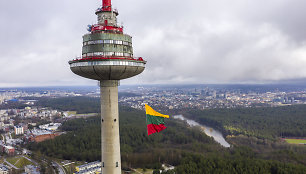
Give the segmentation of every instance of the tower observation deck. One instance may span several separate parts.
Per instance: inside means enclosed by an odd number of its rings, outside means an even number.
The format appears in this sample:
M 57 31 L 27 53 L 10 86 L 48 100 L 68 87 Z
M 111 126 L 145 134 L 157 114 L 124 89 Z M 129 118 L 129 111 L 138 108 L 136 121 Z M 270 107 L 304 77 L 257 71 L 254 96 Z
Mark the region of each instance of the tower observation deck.
M 134 57 L 132 43 L 132 37 L 123 33 L 123 26 L 119 26 L 117 23 L 118 10 L 112 8 L 111 0 L 102 0 L 102 7 L 98 8 L 95 12 L 98 18 L 98 23 L 93 25 L 88 25 L 88 33 L 83 36 L 82 56 L 69 61 L 70 68 L 72 72 L 80 76 L 91 79 L 100 81 L 101 103 L 101 131 L 102 161 L 102 174 L 121 174 L 120 140 L 119 135 L 118 99 L 118 88 L 119 80 L 129 78 L 138 75 L 144 71 L 146 62 L 140 57 Z
M 89 33 L 83 36 L 83 41 L 82 56 L 71 61 L 69 61 L 70 67 L 73 73 L 86 78 L 97 80 L 119 80 L 128 78 L 140 74 L 144 70 L 146 62 L 141 57 L 135 58 L 133 52 L 132 41 L 132 37 L 123 33 L 123 26 L 119 26 L 117 23 L 117 19 L 118 11 L 113 9 L 111 5 L 111 0 L 103 0 L 103 6 L 97 9 L 95 13 L 98 17 L 98 23 L 93 25 L 89 25 L 88 28 Z

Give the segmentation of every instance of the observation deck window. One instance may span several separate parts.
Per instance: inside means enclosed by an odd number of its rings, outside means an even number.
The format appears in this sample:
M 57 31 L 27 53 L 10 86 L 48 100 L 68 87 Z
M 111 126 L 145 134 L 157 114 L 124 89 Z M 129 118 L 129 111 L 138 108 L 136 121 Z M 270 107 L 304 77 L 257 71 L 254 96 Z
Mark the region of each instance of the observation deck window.
M 145 67 L 145 64 L 140 62 L 123 61 L 91 61 L 89 62 L 81 62 L 73 63 L 69 66 L 73 67 L 86 66 L 105 65 L 110 65 L 127 66 L 140 66 Z
M 112 56 L 113 54 L 113 52 L 105 52 L 105 54 L 104 52 L 105 56 Z
M 114 40 L 114 44 L 117 44 L 122 45 L 123 43 L 123 41 L 118 40 Z
M 90 41 L 87 41 L 83 42 L 84 47 L 85 46 L 87 45 L 98 44 L 111 44 L 122 45 L 131 46 L 132 48 L 132 43 L 130 42 L 119 40 L 94 40 Z
M 113 40 L 104 40 L 104 43 L 107 44 L 113 44 Z
M 119 52 L 115 52 L 115 56 L 123 56 L 123 53 Z
M 130 57 L 131 55 L 128 53 L 124 53 L 124 56 Z
M 103 52 L 94 52 L 94 56 L 102 56 L 103 54 Z

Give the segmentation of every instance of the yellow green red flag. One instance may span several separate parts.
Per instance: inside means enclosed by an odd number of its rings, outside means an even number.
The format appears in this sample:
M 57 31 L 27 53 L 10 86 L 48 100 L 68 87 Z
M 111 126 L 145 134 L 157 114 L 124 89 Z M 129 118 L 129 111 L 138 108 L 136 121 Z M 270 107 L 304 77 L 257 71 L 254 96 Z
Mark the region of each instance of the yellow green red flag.
M 166 127 L 164 125 L 164 118 L 169 118 L 169 115 L 165 115 L 158 112 L 157 112 L 149 106 L 146 104 L 145 103 L 146 115 L 146 119 L 148 135 L 159 132 L 165 129 Z

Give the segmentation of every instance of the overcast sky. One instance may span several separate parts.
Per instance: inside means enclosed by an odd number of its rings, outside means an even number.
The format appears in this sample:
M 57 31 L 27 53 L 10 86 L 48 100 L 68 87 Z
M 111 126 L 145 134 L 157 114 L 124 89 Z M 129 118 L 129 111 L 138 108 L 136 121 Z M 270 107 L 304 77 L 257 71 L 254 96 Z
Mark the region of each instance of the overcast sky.
M 277 81 L 295 79 L 306 79 L 306 0 L 185 0 L 186 4 L 181 0 L 113 0 L 113 6 L 119 10 L 118 20 L 123 23 L 126 33 L 133 36 L 134 55 L 142 57 L 147 61 L 146 70 L 141 74 L 128 80 L 123 80 L 121 84 L 218 83 L 267 83 Z M 92 80 L 87 80 L 72 73 L 69 68 L 68 61 L 81 55 L 82 35 L 86 33 L 86 25 L 96 23 L 95 9 L 101 4 L 100 0 L 29 0 L 25 1 L 7 0 L 0 0 L 0 87 L 64 85 L 92 85 L 97 83 Z

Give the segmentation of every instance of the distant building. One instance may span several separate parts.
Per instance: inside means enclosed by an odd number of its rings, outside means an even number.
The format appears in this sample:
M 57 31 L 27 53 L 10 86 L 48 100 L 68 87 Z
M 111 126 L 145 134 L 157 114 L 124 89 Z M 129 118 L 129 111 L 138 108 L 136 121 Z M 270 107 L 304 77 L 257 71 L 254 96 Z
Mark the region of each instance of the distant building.
M 36 126 L 38 124 L 36 123 L 27 123 L 32 126 Z
M 162 164 L 162 168 L 165 169 L 163 171 L 174 170 L 175 168 L 175 167 L 168 164 Z M 160 171 L 161 173 L 162 171 L 162 170 Z
M 25 133 L 28 129 L 28 124 L 22 124 L 20 125 L 24 128 L 23 129 Z
M 22 152 L 23 155 L 31 155 L 32 153 L 32 152 L 26 149 L 23 149 Z
M 0 164 L 0 174 L 9 174 L 11 170 L 10 169 L 9 167 L 3 164 Z
M 43 130 L 53 131 L 57 130 L 60 125 L 61 127 L 61 123 L 49 123 L 51 124 L 40 125 L 39 128 Z
M 33 141 L 40 142 L 44 141 L 48 139 L 53 139 L 55 137 L 60 135 L 60 133 L 53 133 L 50 131 L 42 130 L 33 128 L 35 129 L 31 130 L 31 133 L 26 136 L 25 139 L 27 139 L 29 141 Z
M 96 161 L 94 162 L 93 162 L 79 166 L 76 167 L 76 171 L 78 171 L 74 174 L 96 174 L 101 173 L 101 163 L 100 161 Z
M 7 125 L 5 125 L 3 129 L 5 132 L 9 132 L 9 126 Z
M 216 91 L 214 91 L 212 92 L 212 96 L 214 99 L 218 96 L 217 95 Z
M 11 146 L 4 146 L 3 148 L 5 149 L 3 149 L 6 154 L 11 155 L 11 156 L 15 154 L 15 148 Z
M 25 171 L 26 174 L 40 174 L 39 169 L 37 166 L 32 165 L 28 165 L 24 167 Z
M 20 135 L 24 134 L 24 127 L 19 125 L 18 126 L 14 126 L 15 135 Z

